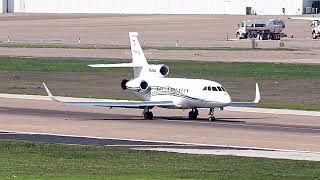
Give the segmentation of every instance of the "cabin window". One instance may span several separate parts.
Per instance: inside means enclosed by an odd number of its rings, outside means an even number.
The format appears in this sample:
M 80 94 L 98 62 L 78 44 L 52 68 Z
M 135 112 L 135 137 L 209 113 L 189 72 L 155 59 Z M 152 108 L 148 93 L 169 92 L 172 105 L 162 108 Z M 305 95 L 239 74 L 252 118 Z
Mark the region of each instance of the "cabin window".
M 216 87 L 212 87 L 212 91 L 218 91 Z
M 207 87 L 204 87 L 203 90 L 206 91 L 207 89 Z
M 217 87 L 219 91 L 224 91 L 220 88 L 222 87 Z

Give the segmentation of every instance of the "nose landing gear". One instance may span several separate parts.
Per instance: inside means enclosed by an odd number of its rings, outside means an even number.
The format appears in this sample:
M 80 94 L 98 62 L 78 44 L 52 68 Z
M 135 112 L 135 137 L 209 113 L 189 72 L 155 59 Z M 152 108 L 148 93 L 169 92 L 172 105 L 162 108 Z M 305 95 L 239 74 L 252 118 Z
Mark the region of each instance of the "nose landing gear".
M 209 112 L 208 116 L 209 115 L 208 121 L 209 120 L 211 122 L 215 121 L 216 119 L 213 114 L 214 114 L 214 108 L 210 108 Z
M 196 120 L 199 114 L 197 109 L 196 108 L 192 108 L 192 111 L 189 112 L 189 120 Z M 209 112 L 208 116 L 209 115 L 208 121 L 209 120 L 211 122 L 215 121 L 216 119 L 214 116 L 214 108 L 210 108 Z

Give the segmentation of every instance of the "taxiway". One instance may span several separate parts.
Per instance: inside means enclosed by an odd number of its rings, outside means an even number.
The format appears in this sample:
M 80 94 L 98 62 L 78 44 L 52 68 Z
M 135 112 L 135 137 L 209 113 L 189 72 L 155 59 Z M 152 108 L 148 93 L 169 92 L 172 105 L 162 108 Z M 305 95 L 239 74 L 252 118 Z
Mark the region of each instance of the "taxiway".
M 27 132 L 82 136 L 89 136 L 103 138 L 134 139 L 138 140 L 159 141 L 181 143 L 188 143 L 208 145 L 217 145 L 238 146 L 295 150 L 304 151 L 319 151 L 320 147 L 320 125 L 319 116 L 315 115 L 298 115 L 264 112 L 260 113 L 256 112 L 240 112 L 239 110 L 223 111 L 219 111 L 215 114 L 218 120 L 212 123 L 206 121 L 207 111 L 200 110 L 200 120 L 191 121 L 186 118 L 187 111 L 179 110 L 153 109 L 155 116 L 154 120 L 144 120 L 141 115 L 142 110 L 130 109 L 110 109 L 98 107 L 76 106 L 72 106 L 46 100 L 21 99 L 7 98 L 0 98 L 0 122 L 2 131 L 19 132 Z

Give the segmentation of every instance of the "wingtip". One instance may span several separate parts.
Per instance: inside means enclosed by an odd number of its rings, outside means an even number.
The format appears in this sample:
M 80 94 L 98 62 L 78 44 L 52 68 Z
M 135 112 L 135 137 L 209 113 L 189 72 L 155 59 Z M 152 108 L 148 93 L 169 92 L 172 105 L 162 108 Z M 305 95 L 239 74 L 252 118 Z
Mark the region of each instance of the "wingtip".
M 255 103 L 257 103 L 255 104 L 259 103 L 261 98 L 260 93 L 259 86 L 257 82 L 256 85 L 256 96 L 254 102 Z
M 138 32 L 129 32 L 129 37 L 139 36 Z
M 103 65 L 106 65 L 104 64 L 90 64 L 86 66 L 91 67 L 99 67 Z
M 46 91 L 48 96 L 51 98 L 53 98 L 53 96 L 49 89 L 44 82 L 42 83 Z

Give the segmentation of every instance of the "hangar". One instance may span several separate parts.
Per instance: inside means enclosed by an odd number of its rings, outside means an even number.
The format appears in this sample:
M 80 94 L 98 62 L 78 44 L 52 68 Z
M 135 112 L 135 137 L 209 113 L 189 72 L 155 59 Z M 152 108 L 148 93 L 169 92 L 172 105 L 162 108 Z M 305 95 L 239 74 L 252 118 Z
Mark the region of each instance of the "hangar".
M 0 0 L 0 9 L 2 13 L 107 13 L 140 14 L 220 14 L 243 15 L 247 14 L 268 15 L 287 15 L 316 14 L 320 5 L 320 0 L 317 1 L 313 0 Z

